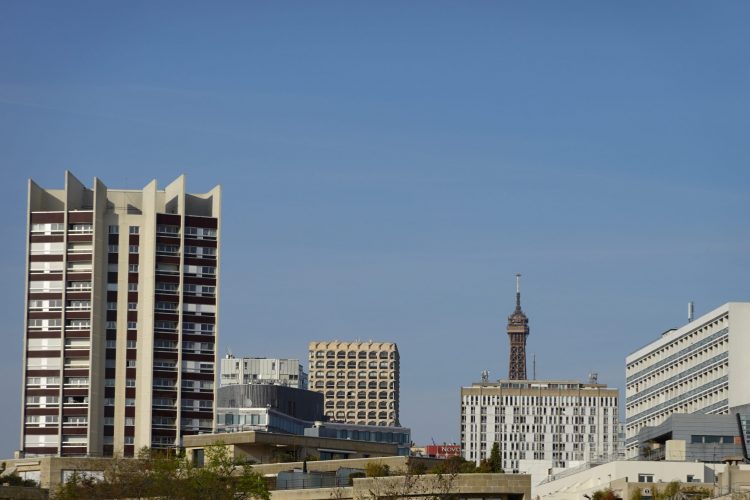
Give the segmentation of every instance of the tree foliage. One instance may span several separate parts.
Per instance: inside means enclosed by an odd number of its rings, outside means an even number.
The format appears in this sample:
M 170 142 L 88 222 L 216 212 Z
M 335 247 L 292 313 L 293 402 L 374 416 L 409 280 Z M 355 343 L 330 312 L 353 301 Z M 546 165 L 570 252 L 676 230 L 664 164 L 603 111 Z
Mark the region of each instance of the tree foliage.
M 266 484 L 261 475 L 253 471 L 250 464 L 235 464 L 227 446 L 220 443 L 205 448 L 205 466 L 197 467 L 182 455 L 146 449 L 141 450 L 135 459 L 115 459 L 104 473 L 104 479 L 100 481 L 75 473 L 53 493 L 53 498 L 60 500 L 110 498 L 136 498 L 153 497 L 186 500 L 224 500 L 246 498 L 269 500 L 270 496 Z
M 390 470 L 389 465 L 377 462 L 366 463 L 365 470 L 366 477 L 384 477 L 390 475 Z
M 599 490 L 595 491 L 592 495 L 591 500 L 616 500 L 616 497 L 612 489 L 606 488 L 607 489 Z

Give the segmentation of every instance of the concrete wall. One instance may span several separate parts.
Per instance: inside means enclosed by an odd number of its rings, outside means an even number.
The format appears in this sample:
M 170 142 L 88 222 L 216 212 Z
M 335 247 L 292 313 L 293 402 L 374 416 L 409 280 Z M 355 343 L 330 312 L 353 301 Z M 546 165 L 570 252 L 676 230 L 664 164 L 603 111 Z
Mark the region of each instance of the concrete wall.
M 455 476 L 442 475 L 396 476 L 353 479 L 354 487 L 287 490 L 277 490 L 272 492 L 272 500 L 313 500 L 398 498 L 436 496 L 457 493 L 462 497 L 496 498 L 504 500 L 530 500 L 530 475 L 498 474 L 460 474 Z
M 551 476 L 552 480 L 534 486 L 534 496 L 543 500 L 581 500 L 584 494 L 590 494 L 596 491 L 610 487 L 614 489 L 618 484 L 637 483 L 640 474 L 653 474 L 653 483 L 647 483 L 653 485 L 664 484 L 674 481 L 686 482 L 689 474 L 702 483 L 712 484 L 714 480 L 714 469 L 702 463 L 687 462 L 646 461 L 614 461 L 605 464 L 571 473 L 562 473 L 556 476 Z M 724 465 L 716 464 L 717 468 L 722 469 Z M 618 496 L 623 492 L 615 491 Z M 620 498 L 630 498 L 625 495 Z

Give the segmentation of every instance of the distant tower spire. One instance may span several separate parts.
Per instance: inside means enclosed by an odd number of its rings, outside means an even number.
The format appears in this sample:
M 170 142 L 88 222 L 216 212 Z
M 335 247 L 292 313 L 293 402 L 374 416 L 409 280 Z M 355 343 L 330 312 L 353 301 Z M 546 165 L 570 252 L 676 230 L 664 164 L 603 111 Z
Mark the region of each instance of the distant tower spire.
M 521 274 L 516 274 L 516 306 L 514 311 L 508 318 L 507 331 L 510 343 L 509 370 L 509 380 L 527 380 L 526 363 L 526 339 L 529 334 L 528 319 L 521 309 L 520 282 Z
M 521 310 L 520 301 L 520 280 L 521 274 L 517 272 L 516 277 L 516 311 L 520 311 Z

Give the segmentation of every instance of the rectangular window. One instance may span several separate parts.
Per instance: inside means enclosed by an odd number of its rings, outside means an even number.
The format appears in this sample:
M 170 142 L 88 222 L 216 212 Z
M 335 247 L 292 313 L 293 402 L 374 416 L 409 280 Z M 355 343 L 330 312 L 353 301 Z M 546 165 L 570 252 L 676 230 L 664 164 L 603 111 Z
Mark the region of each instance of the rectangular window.
M 137 329 L 137 322 L 128 322 L 127 325 L 127 329 L 129 330 L 133 330 Z
M 654 478 L 654 474 L 638 474 L 638 482 L 641 483 L 653 483 Z
M 93 233 L 93 228 L 92 224 L 84 223 L 73 223 L 75 224 L 70 224 L 69 228 L 69 232 L 72 233 L 85 234 L 89 234 Z
M 116 244 L 109 244 L 108 247 L 108 252 L 111 253 L 118 253 L 118 245 Z
M 139 249 L 138 245 L 130 245 L 129 248 L 129 253 L 132 254 L 137 254 L 139 253 Z
M 137 310 L 137 303 L 135 302 L 129 302 L 128 305 L 128 310 Z
M 137 273 L 139 269 L 139 268 L 138 264 L 129 264 L 129 272 L 132 273 Z
M 158 226 L 157 224 L 157 233 L 171 235 L 175 235 L 179 234 L 179 228 L 178 226 L 170 225 L 159 224 Z
M 50 234 L 62 232 L 64 231 L 64 223 L 36 223 L 31 225 L 31 233 L 37 233 Z
M 91 282 L 89 281 L 69 281 L 67 287 L 68 289 L 80 291 L 86 290 L 90 290 L 91 288 Z
M 119 226 L 117 225 L 109 225 L 108 230 L 109 230 L 109 234 L 119 234 Z
M 129 234 L 139 234 L 139 226 L 129 226 Z
M 138 290 L 138 283 L 128 283 L 128 291 L 131 292 L 137 292 Z

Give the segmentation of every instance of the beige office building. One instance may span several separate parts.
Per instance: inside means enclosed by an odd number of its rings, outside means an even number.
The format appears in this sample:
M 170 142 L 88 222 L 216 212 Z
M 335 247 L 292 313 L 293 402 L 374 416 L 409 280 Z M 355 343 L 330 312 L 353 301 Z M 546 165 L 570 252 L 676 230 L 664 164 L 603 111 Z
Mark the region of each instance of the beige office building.
M 141 190 L 110 190 L 97 178 L 90 189 L 66 171 L 64 189 L 43 189 L 30 180 L 28 195 L 28 245 L 24 337 L 21 454 L 27 456 L 51 455 L 70 456 L 132 455 L 141 447 L 163 448 L 179 445 L 183 435 L 212 431 L 215 406 L 220 218 L 220 187 L 203 194 L 186 194 L 182 175 L 161 191 L 154 180 Z
M 309 343 L 309 389 L 325 394 L 325 413 L 331 420 L 362 425 L 399 426 L 399 352 L 396 344 L 388 342 L 348 342 L 334 341 L 322 342 L 314 341 Z

